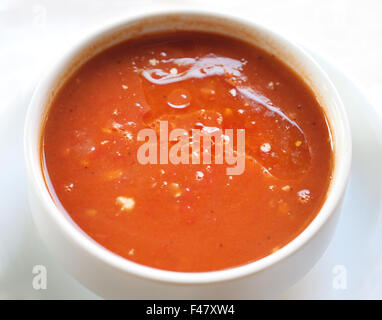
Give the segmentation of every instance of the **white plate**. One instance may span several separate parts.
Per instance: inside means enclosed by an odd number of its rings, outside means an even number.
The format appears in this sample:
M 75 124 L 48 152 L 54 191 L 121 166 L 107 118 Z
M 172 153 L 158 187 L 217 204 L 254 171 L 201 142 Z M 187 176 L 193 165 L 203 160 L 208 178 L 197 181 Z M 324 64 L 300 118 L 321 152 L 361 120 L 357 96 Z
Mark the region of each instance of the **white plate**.
M 286 299 L 305 299 L 320 298 L 325 299 L 382 298 L 382 251 L 380 246 L 382 238 L 381 208 L 380 201 L 381 190 L 382 136 L 382 122 L 361 91 L 351 80 L 325 60 L 315 57 L 329 74 L 341 95 L 349 115 L 353 137 L 353 163 L 350 181 L 339 226 L 328 250 L 319 262 L 308 275 L 279 298 Z M 4 170 L 1 174 L 0 195 L 0 299 L 70 299 L 97 298 L 62 269 L 48 252 L 41 241 L 31 220 L 26 198 L 26 182 L 24 166 L 22 140 L 24 116 L 32 88 L 29 93 L 20 96 L 1 114 L 0 123 L 0 167 Z M 46 290 L 34 290 L 32 286 L 33 275 L 32 270 L 35 265 L 44 265 L 47 269 L 48 280 Z
M 312 54 L 326 71 L 340 93 L 349 117 L 351 127 L 353 143 L 353 151 L 352 166 L 349 184 L 346 194 L 340 220 L 335 234 L 329 247 L 324 255 L 308 275 L 280 297 L 287 299 L 382 299 L 382 232 L 381 195 L 382 177 L 381 173 L 382 155 L 382 121 L 376 111 L 370 104 L 360 88 L 342 72 L 332 64 L 317 55 Z

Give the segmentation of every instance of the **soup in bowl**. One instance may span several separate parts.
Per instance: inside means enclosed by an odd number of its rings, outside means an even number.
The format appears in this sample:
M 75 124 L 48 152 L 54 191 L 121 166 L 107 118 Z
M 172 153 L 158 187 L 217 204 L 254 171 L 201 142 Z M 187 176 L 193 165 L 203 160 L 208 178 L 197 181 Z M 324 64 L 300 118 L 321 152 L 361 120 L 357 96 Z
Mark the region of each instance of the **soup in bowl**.
M 350 167 L 351 147 L 350 133 L 345 112 L 337 92 L 324 72 L 302 49 L 262 27 L 232 18 L 206 13 L 177 12 L 148 15 L 117 23 L 83 42 L 58 64 L 37 89 L 30 106 L 26 126 L 26 155 L 31 188 L 30 195 L 35 221 L 44 240 L 65 266 L 83 283 L 98 294 L 108 297 L 177 297 L 211 298 L 262 297 L 276 294 L 306 273 L 323 253 L 334 230 Z

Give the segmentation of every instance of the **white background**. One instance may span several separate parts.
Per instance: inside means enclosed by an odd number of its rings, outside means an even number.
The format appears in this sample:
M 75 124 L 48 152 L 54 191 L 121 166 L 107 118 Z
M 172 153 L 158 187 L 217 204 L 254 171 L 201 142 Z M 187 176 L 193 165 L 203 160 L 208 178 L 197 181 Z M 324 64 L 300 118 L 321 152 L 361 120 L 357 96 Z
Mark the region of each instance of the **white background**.
M 332 59 L 339 65 L 358 80 L 374 103 L 382 110 L 382 0 L 376 0 L 187 0 L 86 0 L 52 0 L 48 1 L 18 0 L 0 0 L 0 110 L 9 106 L 10 92 L 14 93 L 17 86 L 19 94 L 29 89 L 29 81 L 34 82 L 39 73 L 43 69 L 47 59 L 54 58 L 55 54 L 59 55 L 61 50 L 94 29 L 110 21 L 121 18 L 134 12 L 146 12 L 159 7 L 172 7 L 203 8 L 235 14 L 264 24 L 299 42 L 307 47 Z
M 0 211 L 0 226 L 5 226 L 0 233 L 0 298 L 26 298 L 37 297 L 30 289 L 32 265 L 41 263 L 35 255 L 25 256 L 10 255 L 4 248 L 9 244 L 23 246 L 26 252 L 36 244 L 33 234 L 29 233 L 30 217 L 24 213 L 26 206 L 24 179 L 19 170 L 23 168 L 22 139 L 22 124 L 26 108 L 33 90 L 40 76 L 49 65 L 74 43 L 92 31 L 109 22 L 139 12 L 146 12 L 161 8 L 205 8 L 237 15 L 263 24 L 302 44 L 306 47 L 328 58 L 356 80 L 380 114 L 382 113 L 382 0 L 229 0 L 198 0 L 192 1 L 172 0 L 142 1 L 130 0 L 88 0 L 42 1 L 0 0 L 0 136 L 15 136 L 17 141 L 12 143 L 5 139 L 0 139 L 0 156 L 5 162 L 9 156 L 15 165 L 0 171 L 0 202 L 6 201 L 5 197 L 11 189 L 13 194 L 20 195 L 18 200 L 7 206 L 6 212 Z M 77 284 L 67 275 L 50 285 L 56 285 L 56 293 L 52 296 L 41 292 L 41 297 L 64 298 L 93 297 L 88 292 Z M 78 289 L 75 293 L 66 288 L 66 283 Z M 42 262 L 48 266 L 53 263 L 48 257 Z M 9 268 L 17 265 L 19 269 L 9 274 Z M 16 114 L 19 118 L 18 125 L 10 117 Z M 25 269 L 29 272 L 22 271 L 23 260 L 26 264 Z M 11 176 L 15 177 L 11 184 L 7 183 Z

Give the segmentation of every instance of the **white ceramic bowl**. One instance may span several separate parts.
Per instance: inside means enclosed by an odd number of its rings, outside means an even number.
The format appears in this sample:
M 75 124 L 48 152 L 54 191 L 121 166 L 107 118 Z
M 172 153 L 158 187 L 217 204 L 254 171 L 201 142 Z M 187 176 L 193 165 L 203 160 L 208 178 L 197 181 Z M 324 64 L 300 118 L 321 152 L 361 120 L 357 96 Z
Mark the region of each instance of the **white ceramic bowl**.
M 101 296 L 109 298 L 169 298 L 178 299 L 185 298 L 236 299 L 273 297 L 305 275 L 313 266 L 325 251 L 334 232 L 349 174 L 351 159 L 351 137 L 346 113 L 336 90 L 328 77 L 315 61 L 300 47 L 259 25 L 239 19 L 210 13 L 184 11 L 182 12 L 164 12 L 130 18 L 104 29 L 75 46 L 65 57 L 59 58 L 56 64 L 44 78 L 34 93 L 27 115 L 25 129 L 25 154 L 29 183 L 29 200 L 34 219 L 42 238 L 53 254 L 66 269 L 70 273 L 88 288 Z M 195 273 L 188 273 L 165 271 L 144 266 L 125 259 L 107 250 L 88 237 L 52 199 L 45 182 L 42 170 L 40 142 L 43 125 L 48 108 L 57 91 L 69 76 L 83 63 L 94 55 L 119 42 L 145 34 L 175 29 L 206 31 L 229 35 L 254 44 L 275 55 L 295 70 L 311 87 L 325 110 L 332 133 L 334 153 L 334 168 L 333 177 L 325 203 L 315 219 L 311 223 L 299 236 L 278 251 L 262 259 L 242 266 L 219 271 Z

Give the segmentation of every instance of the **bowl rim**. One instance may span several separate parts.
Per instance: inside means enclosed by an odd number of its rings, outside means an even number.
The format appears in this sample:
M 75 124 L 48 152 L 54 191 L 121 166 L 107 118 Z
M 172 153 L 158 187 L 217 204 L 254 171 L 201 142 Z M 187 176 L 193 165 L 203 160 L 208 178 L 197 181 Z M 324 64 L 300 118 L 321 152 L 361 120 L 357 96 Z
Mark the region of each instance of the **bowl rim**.
M 335 87 L 327 75 L 313 58 L 303 49 L 292 41 L 270 30 L 262 25 L 240 17 L 215 12 L 207 10 L 196 10 L 182 9 L 172 10 L 166 9 L 147 13 L 136 14 L 108 24 L 99 28 L 73 46 L 60 58 L 42 79 L 36 88 L 29 105 L 25 121 L 24 134 L 24 151 L 28 180 L 47 213 L 63 233 L 66 239 L 87 252 L 96 259 L 119 271 L 145 279 L 174 284 L 203 284 L 223 282 L 242 278 L 262 271 L 281 262 L 290 256 L 294 255 L 312 239 L 328 221 L 341 201 L 346 188 L 351 164 L 351 142 L 350 127 L 343 104 Z M 227 23 L 240 25 L 252 29 L 256 29 L 267 36 L 276 39 L 299 53 L 309 64 L 312 70 L 322 78 L 331 93 L 337 113 L 340 119 L 336 128 L 330 128 L 336 133 L 341 132 L 344 147 L 340 156 L 335 155 L 335 164 L 333 170 L 333 179 L 322 207 L 316 216 L 300 234 L 279 250 L 263 258 L 243 265 L 221 270 L 202 272 L 181 272 L 164 270 L 142 265 L 119 256 L 100 245 L 88 236 L 72 221 L 66 216 L 53 200 L 43 177 L 41 162 L 36 163 L 35 159 L 38 146 L 32 141 L 36 128 L 36 114 L 41 112 L 41 108 L 51 84 L 78 52 L 92 44 L 104 34 L 112 32 L 127 23 L 137 22 L 143 19 L 159 17 L 164 15 L 168 16 L 179 15 L 196 16 L 214 19 L 224 19 Z M 39 126 L 42 121 L 40 116 Z M 342 158 L 339 164 L 338 158 Z

